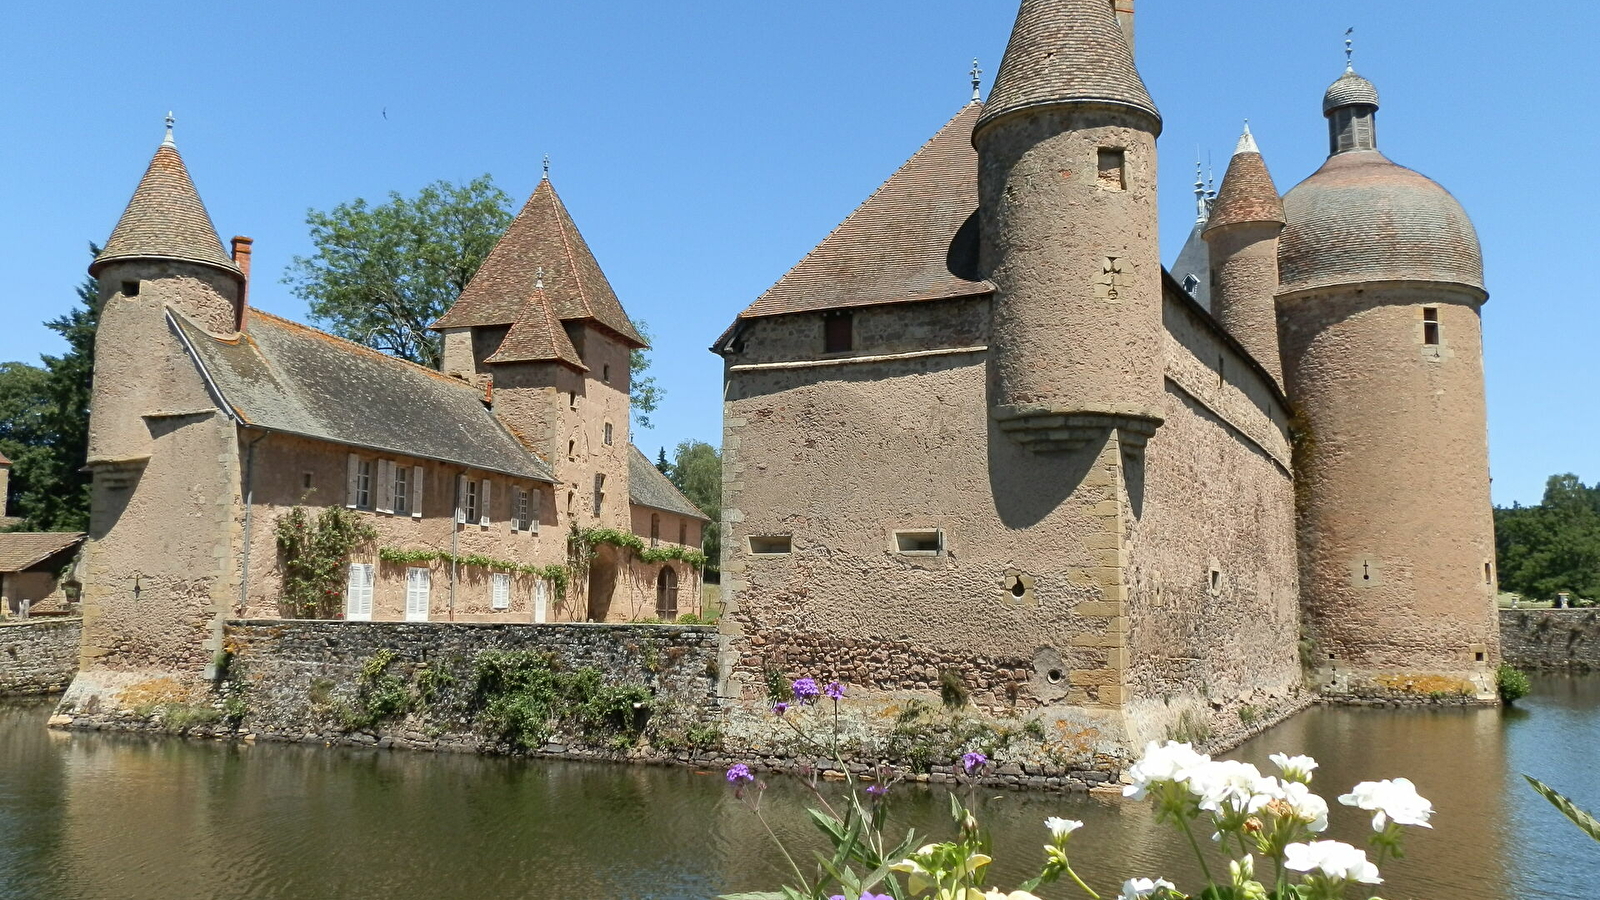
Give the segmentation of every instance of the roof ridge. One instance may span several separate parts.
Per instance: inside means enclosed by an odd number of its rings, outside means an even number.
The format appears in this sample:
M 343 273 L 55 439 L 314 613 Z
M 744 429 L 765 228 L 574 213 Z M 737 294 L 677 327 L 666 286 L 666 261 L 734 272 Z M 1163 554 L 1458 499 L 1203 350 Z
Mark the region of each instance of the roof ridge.
M 711 518 L 691 499 L 676 485 L 666 473 L 660 471 L 638 445 L 630 440 L 629 444 L 630 448 L 640 461 L 659 477 L 656 480 L 670 488 L 691 509 L 695 510 L 705 522 L 712 522 Z M 638 503 L 648 508 L 661 508 L 648 503 Z M 682 512 L 664 508 L 664 511 L 682 515 Z M 632 480 L 630 477 L 630 503 L 633 503 L 632 496 Z
M 984 108 L 984 102 L 967 101 L 913 153 L 902 161 L 878 186 L 868 197 L 858 204 L 788 270 L 757 297 L 757 303 L 814 256 L 861 211 L 866 208 L 914 161 L 931 146 L 966 113 L 976 107 L 980 117 Z
M 427 366 L 389 354 L 371 347 L 331 333 L 307 324 L 268 312 L 252 305 L 247 312 L 296 328 L 313 333 L 338 345 L 342 345 L 365 354 L 403 366 L 410 367 L 450 384 L 476 392 L 477 389 L 468 383 Z
M 551 198 L 556 210 L 556 226 L 562 242 L 563 253 L 572 272 L 585 310 L 588 314 L 587 318 L 596 318 L 588 296 L 587 288 L 578 268 L 577 261 L 568 238 L 563 215 L 564 207 L 552 182 L 547 177 L 544 183 L 549 186 Z

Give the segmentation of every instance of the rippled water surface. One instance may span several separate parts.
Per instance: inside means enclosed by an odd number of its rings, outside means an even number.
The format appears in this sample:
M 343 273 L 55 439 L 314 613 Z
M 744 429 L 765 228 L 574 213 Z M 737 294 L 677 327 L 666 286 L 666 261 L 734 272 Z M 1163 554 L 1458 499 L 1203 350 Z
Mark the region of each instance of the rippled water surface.
M 774 886 L 783 875 L 760 823 L 723 788 L 719 773 L 383 751 L 212 743 L 45 731 L 49 703 L 0 704 L 0 897 L 33 900 L 229 900 L 233 898 L 474 898 L 678 900 Z M 1600 846 L 1589 842 L 1521 781 L 1527 771 L 1600 811 L 1600 773 L 1593 760 L 1600 737 L 1600 679 L 1542 679 L 1519 710 L 1420 711 L 1313 709 L 1240 749 L 1238 757 L 1262 763 L 1276 749 L 1310 753 L 1323 762 L 1317 785 L 1330 798 L 1358 780 L 1407 775 L 1436 806 L 1436 830 L 1415 835 L 1408 858 L 1385 866 L 1384 897 L 1465 900 L 1578 897 L 1572 886 L 1600 884 Z M 1032 872 L 1048 814 L 1083 819 L 1087 827 L 1074 836 L 1075 861 L 1092 884 L 1108 887 L 1131 875 L 1189 875 L 1192 864 L 1143 806 L 1109 799 L 982 792 L 980 801 L 999 848 L 995 880 L 1009 885 Z M 779 778 L 762 800 L 774 830 L 799 845 L 813 840 L 800 789 Z M 943 792 L 900 786 L 893 801 L 895 820 L 940 837 L 948 832 Z M 1334 836 L 1362 840 L 1364 820 L 1337 807 Z

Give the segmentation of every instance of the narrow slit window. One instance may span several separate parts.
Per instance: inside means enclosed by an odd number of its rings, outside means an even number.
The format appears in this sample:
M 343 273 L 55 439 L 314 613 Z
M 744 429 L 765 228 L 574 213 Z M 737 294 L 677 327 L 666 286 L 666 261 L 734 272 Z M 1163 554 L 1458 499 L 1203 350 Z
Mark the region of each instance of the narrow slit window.
M 1493 584 L 1492 571 L 1492 564 L 1486 561 L 1483 568 L 1484 572 L 1484 580 L 1486 584 Z
M 940 555 L 944 552 L 943 531 L 938 529 L 897 531 L 894 535 L 896 551 L 903 555 L 930 556 Z
M 569 440 L 567 453 L 569 460 L 573 459 L 575 456 L 575 440 Z
M 1126 150 L 1119 148 L 1101 148 L 1098 152 L 1098 176 L 1100 187 L 1108 191 L 1125 191 L 1127 183 L 1126 174 Z
M 753 555 L 766 556 L 786 555 L 790 553 L 792 548 L 792 539 L 790 535 L 779 535 L 749 536 L 749 543 L 750 551 Z
M 660 530 L 661 520 L 659 514 L 652 514 L 650 528 L 650 546 L 655 547 L 659 545 L 660 539 Z
M 597 516 L 601 515 L 604 507 L 605 493 L 604 489 L 606 477 L 604 474 L 598 473 L 594 476 L 593 497 L 593 514 Z
M 1435 307 L 1424 307 L 1423 312 L 1423 320 L 1424 342 L 1426 346 L 1438 346 L 1440 342 L 1440 331 L 1439 310 Z
M 829 315 L 824 320 L 824 352 L 829 353 L 847 352 L 853 350 L 853 314 L 845 312 Z
M 604 434 L 603 437 L 605 445 L 609 446 L 613 445 L 613 425 L 610 423 L 605 423 L 603 429 Z
M 609 384 L 611 380 L 611 370 L 609 364 L 607 364 L 602 366 L 602 382 Z
M 573 391 L 569 393 L 569 408 L 575 410 L 578 408 L 578 397 L 577 392 Z

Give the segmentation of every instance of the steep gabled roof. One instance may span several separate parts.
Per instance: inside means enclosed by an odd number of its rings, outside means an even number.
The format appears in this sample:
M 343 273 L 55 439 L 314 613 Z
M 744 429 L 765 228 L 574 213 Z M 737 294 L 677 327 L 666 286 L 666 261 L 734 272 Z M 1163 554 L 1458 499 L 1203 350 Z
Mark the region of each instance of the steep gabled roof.
M 12 464 L 10 460 L 5 457 L 3 453 L 0 453 L 0 466 L 9 466 Z
M 993 288 L 978 276 L 977 185 L 977 156 L 971 141 L 972 129 L 984 107 L 973 102 L 964 107 L 839 226 L 739 317 L 748 318 L 897 302 L 948 298 L 986 293 Z
M 496 351 L 485 360 L 488 364 L 543 361 L 556 361 L 563 362 L 581 371 L 587 370 L 564 328 L 555 316 L 543 289 L 536 287 L 534 293 L 525 303 L 523 309 Z
M 246 425 L 361 448 L 462 465 L 474 469 L 554 482 L 549 467 L 514 437 L 482 403 L 482 390 L 434 371 L 253 308 L 248 311 L 246 329 L 238 339 L 216 339 L 175 312 L 171 319 L 230 414 Z
M 68 550 L 73 549 L 84 537 L 84 533 L 50 532 L 0 532 L 0 573 L 14 573 L 24 571 Z
M 709 522 L 709 518 L 692 503 L 644 454 L 637 446 L 630 446 L 629 467 L 630 503 L 636 505 L 673 513 Z
M 240 270 L 225 251 L 204 205 L 171 138 L 170 129 L 167 138 L 159 147 L 113 232 L 89 269 L 91 275 L 97 274 L 106 264 L 119 259 L 175 259 L 215 266 L 242 278 Z
M 1107 0 L 1023 0 L 979 128 L 1007 115 L 1024 109 L 1074 102 L 1097 102 L 1117 104 L 1142 111 L 1160 120 L 1159 114 L 1135 66 L 1133 51 Z
M 432 327 L 436 329 L 476 326 L 515 324 L 542 278 L 545 296 L 558 320 L 586 320 L 595 322 L 639 348 L 646 345 L 620 303 L 598 263 L 548 178 L 543 179 L 454 305 Z

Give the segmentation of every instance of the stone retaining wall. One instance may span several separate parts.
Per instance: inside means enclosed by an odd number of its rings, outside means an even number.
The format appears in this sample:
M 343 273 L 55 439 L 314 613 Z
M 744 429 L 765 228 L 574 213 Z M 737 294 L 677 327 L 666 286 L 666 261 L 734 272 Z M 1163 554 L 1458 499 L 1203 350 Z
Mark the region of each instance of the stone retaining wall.
M 0 623 L 0 695 L 40 694 L 64 691 L 77 672 L 82 628 L 82 618 L 37 619 Z
M 1581 670 L 1600 669 L 1600 609 L 1501 609 L 1500 614 L 1502 653 L 1506 662 L 1519 668 L 1533 670 Z

